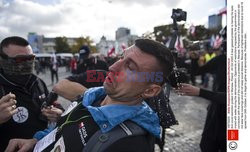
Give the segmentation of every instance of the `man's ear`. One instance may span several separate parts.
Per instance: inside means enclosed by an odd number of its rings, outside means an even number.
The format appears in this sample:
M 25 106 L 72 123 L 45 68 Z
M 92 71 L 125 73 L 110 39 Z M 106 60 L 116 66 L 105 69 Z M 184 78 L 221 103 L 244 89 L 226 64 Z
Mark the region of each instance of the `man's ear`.
M 162 88 L 160 85 L 154 84 L 152 84 L 148 87 L 150 88 L 148 88 L 142 93 L 142 97 L 145 99 L 146 98 L 148 98 L 156 96 L 161 92 Z

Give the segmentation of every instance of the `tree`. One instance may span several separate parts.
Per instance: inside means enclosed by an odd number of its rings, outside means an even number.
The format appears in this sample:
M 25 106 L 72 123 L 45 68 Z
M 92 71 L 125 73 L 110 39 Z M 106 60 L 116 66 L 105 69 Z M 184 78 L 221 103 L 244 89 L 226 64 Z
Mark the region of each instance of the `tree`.
M 67 41 L 67 39 L 64 35 L 63 37 L 56 37 L 55 40 L 55 49 L 57 53 L 70 53 L 71 51 Z
M 210 37 L 210 33 L 211 33 L 209 29 L 208 31 L 207 27 L 206 29 L 204 25 L 197 25 L 199 26 L 195 26 L 195 33 L 194 35 L 188 34 L 187 38 L 192 41 L 202 40 L 209 39 Z
M 154 32 L 150 32 L 148 31 L 142 34 L 142 38 L 152 39 L 155 40 L 155 36 Z
M 173 29 L 173 24 L 167 24 L 169 25 L 165 25 L 154 27 L 154 32 L 153 32 L 157 41 L 161 42 L 166 43 L 166 42 L 171 35 L 172 37 Z M 186 34 L 187 28 L 186 30 L 183 23 L 182 25 L 178 25 L 178 28 L 179 32 L 178 30 L 179 35 L 185 36 Z
M 80 37 L 75 40 L 76 43 L 71 47 L 72 53 L 80 53 L 78 52 L 81 46 L 86 45 L 90 48 L 91 52 L 92 53 L 96 53 L 97 51 L 96 46 L 94 44 L 93 40 L 90 40 L 92 39 L 88 36 L 86 37 Z

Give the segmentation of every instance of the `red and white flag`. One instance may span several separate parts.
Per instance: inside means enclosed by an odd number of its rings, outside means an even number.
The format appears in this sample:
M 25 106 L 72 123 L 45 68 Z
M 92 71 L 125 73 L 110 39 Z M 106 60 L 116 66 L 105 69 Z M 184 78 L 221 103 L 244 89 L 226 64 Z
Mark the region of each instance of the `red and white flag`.
M 123 51 L 126 49 L 126 45 L 124 44 L 125 43 L 121 44 L 121 47 Z
M 175 45 L 176 50 L 180 53 L 184 53 L 185 51 L 183 42 L 183 38 L 180 36 L 178 36 L 176 40 Z
M 227 7 L 222 8 L 220 11 L 219 9 L 219 14 L 218 15 L 228 14 L 227 13 Z
M 115 55 L 115 47 L 112 47 L 108 52 L 107 56 L 109 57 L 113 55 L 114 53 Z
M 217 49 L 221 46 L 223 39 L 223 38 L 218 35 L 217 35 L 213 44 L 213 48 Z
M 188 32 L 190 34 L 193 36 L 195 36 L 195 26 L 192 24 L 189 29 Z

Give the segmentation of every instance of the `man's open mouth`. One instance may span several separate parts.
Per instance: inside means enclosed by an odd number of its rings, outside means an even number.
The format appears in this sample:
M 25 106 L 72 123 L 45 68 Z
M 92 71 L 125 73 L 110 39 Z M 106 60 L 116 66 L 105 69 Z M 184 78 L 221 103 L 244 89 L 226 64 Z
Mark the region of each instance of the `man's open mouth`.
M 110 72 L 110 75 L 109 73 L 105 79 L 105 82 L 112 83 L 113 83 L 114 79 L 112 74 Z

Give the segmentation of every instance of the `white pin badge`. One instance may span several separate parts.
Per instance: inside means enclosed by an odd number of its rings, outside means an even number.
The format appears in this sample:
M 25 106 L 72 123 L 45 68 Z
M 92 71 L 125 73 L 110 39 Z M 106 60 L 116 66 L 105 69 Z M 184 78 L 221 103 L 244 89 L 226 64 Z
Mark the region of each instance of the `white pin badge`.
M 12 116 L 13 120 L 18 123 L 22 123 L 26 121 L 28 118 L 29 114 L 27 108 L 23 107 L 19 107 L 17 108 L 18 112 Z

